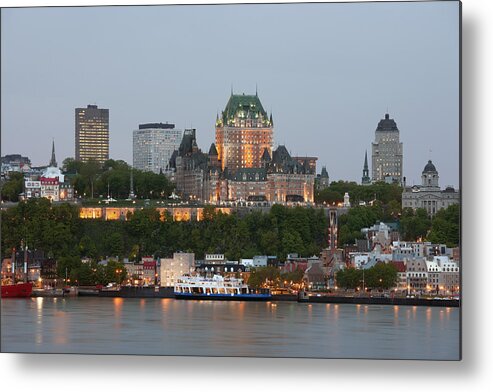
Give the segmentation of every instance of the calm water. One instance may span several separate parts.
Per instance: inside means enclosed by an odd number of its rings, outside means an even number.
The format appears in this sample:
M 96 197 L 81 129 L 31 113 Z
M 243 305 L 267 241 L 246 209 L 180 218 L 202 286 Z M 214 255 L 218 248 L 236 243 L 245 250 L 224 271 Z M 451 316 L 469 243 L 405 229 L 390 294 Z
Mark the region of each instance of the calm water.
M 181 355 L 355 358 L 454 359 L 459 358 L 459 309 L 397 306 L 329 304 L 301 304 L 290 302 L 265 303 L 257 302 L 183 301 L 169 299 L 72 298 L 34 298 L 30 299 L 5 299 L 1 301 L 1 347 L 3 352 L 85 353 Z

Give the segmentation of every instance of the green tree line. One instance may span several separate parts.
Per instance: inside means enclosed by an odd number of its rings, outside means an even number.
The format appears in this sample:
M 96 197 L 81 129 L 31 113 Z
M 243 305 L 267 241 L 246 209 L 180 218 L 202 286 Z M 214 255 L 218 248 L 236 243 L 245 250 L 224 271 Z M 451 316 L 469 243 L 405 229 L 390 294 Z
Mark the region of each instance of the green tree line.
M 398 278 L 397 270 L 393 264 L 377 263 L 376 265 L 366 270 L 351 268 L 341 270 L 336 273 L 336 279 L 337 285 L 341 288 L 350 289 L 354 289 L 358 288 L 363 289 L 363 281 L 364 283 L 364 287 L 372 289 L 389 289 L 396 286 Z
M 102 165 L 95 161 L 83 162 L 68 158 L 63 161 L 62 170 L 74 188 L 77 196 L 85 199 L 89 199 L 107 196 L 109 190 L 111 196 L 116 199 L 124 199 L 128 197 L 130 189 L 131 168 L 127 163 L 121 160 L 108 160 Z M 174 186 L 165 175 L 133 169 L 134 192 L 137 198 L 152 199 L 166 198 L 174 191 Z M 23 192 L 24 178 L 22 173 L 13 172 L 9 174 L 9 178 L 2 183 L 1 190 L 1 198 L 5 201 L 18 202 L 18 195 Z
M 106 196 L 109 190 L 111 196 L 116 199 L 124 199 L 128 197 L 130 189 L 131 170 L 133 173 L 133 183 L 135 195 L 139 198 L 153 199 L 166 198 L 170 195 L 175 186 L 162 174 L 131 169 L 127 163 L 121 160 L 108 160 L 102 165 L 94 161 L 83 162 L 74 160 L 73 158 L 68 158 L 64 160 L 62 169 L 69 177 L 70 181 L 78 195 L 84 198 L 96 198 L 100 196 Z
M 366 185 L 360 185 L 355 182 L 340 181 L 332 182 L 329 187 L 322 190 L 317 190 L 314 197 L 316 203 L 336 204 L 342 202 L 346 191 L 350 196 L 350 200 L 353 206 L 357 205 L 361 202 L 369 203 L 370 201 L 377 200 L 384 204 L 388 204 L 392 201 L 401 204 L 402 187 L 396 184 L 389 184 L 382 182 Z
M 206 253 L 224 253 L 228 259 L 251 258 L 256 255 L 274 255 L 283 260 L 288 253 L 297 253 L 303 256 L 317 255 L 325 245 L 326 218 L 323 210 L 299 207 L 289 208 L 278 205 L 272 207 L 269 213 L 254 211 L 241 216 L 235 213 L 229 215 L 216 212 L 211 206 L 205 209 L 205 219 L 201 221 L 175 222 L 169 217 L 161 222 L 158 211 L 151 208 L 145 208 L 130 215 L 128 221 L 113 221 L 87 220 L 78 218 L 78 208 L 69 204 L 52 205 L 47 199 L 37 199 L 23 202 L 14 207 L 2 211 L 1 229 L 2 233 L 1 243 L 4 257 L 10 257 L 10 250 L 24 241 L 31 249 L 42 249 L 45 254 L 58 260 L 66 259 L 66 266 L 69 271 L 76 264 L 74 260 L 86 257 L 95 260 L 112 256 L 127 257 L 136 260 L 143 256 L 168 257 L 177 251 L 195 252 L 197 260 L 203 258 Z M 65 266 L 60 272 L 65 277 Z

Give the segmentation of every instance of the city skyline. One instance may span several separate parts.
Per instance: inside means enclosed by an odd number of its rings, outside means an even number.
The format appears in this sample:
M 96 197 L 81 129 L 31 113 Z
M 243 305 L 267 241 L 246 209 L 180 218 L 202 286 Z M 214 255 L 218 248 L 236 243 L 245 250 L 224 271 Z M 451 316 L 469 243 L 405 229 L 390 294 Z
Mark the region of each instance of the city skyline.
M 142 123 L 167 121 L 176 124 L 177 129 L 196 128 L 199 147 L 206 151 L 214 140 L 216 115 L 224 110 L 232 88 L 235 93 L 254 94 L 256 89 L 264 107 L 274 118 L 274 146 L 286 145 L 293 156 L 318 156 L 317 173 L 326 165 L 331 181 L 342 179 L 361 182 L 365 151 L 370 151 L 377 124 L 388 111 L 398 125 L 404 148 L 403 174 L 408 185 L 419 184 L 423 168 L 431 157 L 440 174 L 440 185 L 459 185 L 459 141 L 458 4 L 454 3 L 372 4 L 340 7 L 336 4 L 269 5 L 201 7 L 201 17 L 192 16 L 194 7 L 137 7 L 33 9 L 2 10 L 2 155 L 17 153 L 28 156 L 35 166 L 48 164 L 51 142 L 54 137 L 59 161 L 74 156 L 74 108 L 94 104 L 110 110 L 110 158 L 132 162 L 132 131 Z M 254 39 L 241 39 L 236 51 L 235 41 L 224 27 L 235 29 L 253 15 L 269 26 L 259 23 L 248 32 Z M 180 36 L 166 42 L 167 33 L 185 22 L 187 26 Z M 138 16 L 144 17 L 150 27 L 142 32 Z M 82 28 L 89 17 L 94 26 L 90 32 Z M 296 24 L 300 16 L 314 23 Z M 125 22 L 135 18 L 135 24 L 127 30 Z M 47 26 L 42 32 L 35 29 L 40 23 Z M 214 20 L 221 20 L 225 26 L 215 27 Z M 87 61 L 88 53 L 101 62 Z M 51 43 L 44 47 L 38 40 Z M 256 49 L 255 56 L 246 55 Z

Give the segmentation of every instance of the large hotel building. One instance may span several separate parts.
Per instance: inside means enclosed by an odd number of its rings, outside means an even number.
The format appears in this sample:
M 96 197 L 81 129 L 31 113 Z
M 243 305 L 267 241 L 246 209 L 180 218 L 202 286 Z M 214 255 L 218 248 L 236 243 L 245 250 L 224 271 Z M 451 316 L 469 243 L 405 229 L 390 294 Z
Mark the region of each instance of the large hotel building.
M 176 190 L 183 198 L 197 199 L 217 203 L 225 201 L 286 203 L 287 202 L 299 202 L 314 203 L 314 185 L 317 157 L 292 157 L 285 146 L 281 145 L 273 149 L 273 125 L 272 116 L 268 117 L 257 95 L 236 95 L 232 94 L 221 116 L 216 119 L 216 143 L 211 145 L 208 153 L 202 152 L 197 145 L 195 129 L 185 130 L 179 148 L 175 150 L 170 160 L 171 178 L 176 184 Z
M 216 146 L 221 167 L 223 170 L 227 167 L 230 173 L 234 173 L 240 168 L 257 168 L 261 167 L 261 159 L 265 149 L 267 149 L 269 155 L 272 155 L 273 139 L 273 125 L 272 116 L 268 117 L 257 95 L 237 95 L 231 94 L 228 102 L 221 116 L 216 119 Z
M 87 108 L 75 108 L 75 159 L 84 162 L 91 160 L 102 163 L 109 159 L 109 109 L 99 109 L 96 105 L 88 105 Z
M 182 137 L 182 131 L 175 129 L 175 124 L 163 123 L 149 123 L 147 124 L 140 124 L 138 130 L 134 130 L 133 135 L 133 167 L 143 171 L 151 171 L 158 174 L 167 170 L 169 162 L 174 150 L 177 150 L 180 145 Z

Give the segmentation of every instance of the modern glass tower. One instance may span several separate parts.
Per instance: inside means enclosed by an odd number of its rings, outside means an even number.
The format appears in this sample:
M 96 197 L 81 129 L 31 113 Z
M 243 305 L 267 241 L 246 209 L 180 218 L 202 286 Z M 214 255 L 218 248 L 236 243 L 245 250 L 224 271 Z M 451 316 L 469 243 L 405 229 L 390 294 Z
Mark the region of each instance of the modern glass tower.
M 84 162 L 91 160 L 102 163 L 109 159 L 109 109 L 99 109 L 96 105 L 88 105 L 87 108 L 75 108 L 75 159 Z
M 151 171 L 158 174 L 167 170 L 169 162 L 174 150 L 178 150 L 182 137 L 182 131 L 175 129 L 175 124 L 163 123 L 149 123 L 147 124 L 140 124 L 138 130 L 134 130 L 133 135 L 133 167 L 140 170 L 147 171 Z

